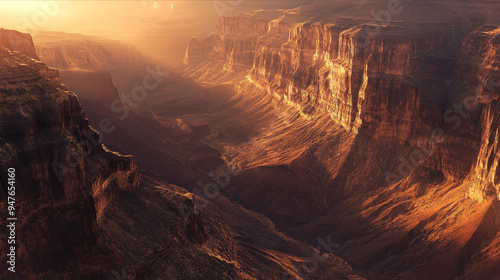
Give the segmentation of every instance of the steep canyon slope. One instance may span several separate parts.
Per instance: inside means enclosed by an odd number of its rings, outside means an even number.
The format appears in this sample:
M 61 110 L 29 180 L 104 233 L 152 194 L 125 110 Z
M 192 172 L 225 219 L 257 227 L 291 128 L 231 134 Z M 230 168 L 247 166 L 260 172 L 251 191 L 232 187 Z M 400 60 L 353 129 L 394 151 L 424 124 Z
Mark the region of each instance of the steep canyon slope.
M 27 41 L 16 49 L 2 40 L 0 44 L 0 141 L 2 196 L 0 208 L 6 209 L 7 177 L 5 170 L 15 167 L 17 182 L 16 196 L 17 264 L 15 274 L 8 271 L 6 262 L 2 262 L 0 279 L 104 279 L 130 277 L 137 279 L 270 279 L 281 279 L 282 275 L 298 275 L 297 267 L 313 265 L 307 257 L 320 254 L 322 262 L 316 264 L 307 276 L 313 279 L 360 279 L 344 261 L 325 251 L 319 252 L 312 247 L 289 238 L 278 232 L 267 218 L 243 208 L 220 196 L 215 203 L 200 204 L 201 198 L 180 187 L 162 182 L 153 175 L 138 168 L 135 156 L 122 156 L 107 149 L 99 140 L 99 135 L 89 124 L 76 95 L 60 82 L 58 71 L 37 60 L 29 35 L 21 34 Z M 2 211 L 0 218 L 5 222 L 7 213 Z M 0 252 L 5 257 L 7 248 L 2 246 Z
M 241 110 L 257 112 L 246 122 L 254 122 L 254 134 L 240 147 L 228 144 L 224 150 L 226 158 L 242 168 L 242 173 L 234 177 L 225 192 L 232 199 L 271 218 L 285 233 L 312 242 L 318 236 L 329 236 L 341 245 L 338 252 L 356 268 L 363 270 L 370 279 L 493 279 L 499 278 L 498 263 L 499 198 L 497 177 L 498 163 L 498 146 L 499 38 L 498 4 L 493 1 L 322 1 L 292 10 L 257 11 L 236 17 L 219 18 L 216 30 L 204 40 L 192 39 L 186 52 L 187 75 L 204 84 L 235 84 L 237 95 L 247 99 L 259 98 L 270 110 L 259 113 L 255 107 L 263 104 L 255 102 Z
M 199 134 L 204 135 L 207 125 L 203 122 L 189 123 L 189 129 L 181 129 L 188 126 L 182 118 L 159 120 L 149 111 L 141 110 L 145 106 L 155 103 L 145 97 L 149 95 L 153 95 L 159 92 L 176 92 L 176 97 L 171 102 L 178 111 L 183 109 L 183 103 L 189 102 L 189 95 L 203 90 L 199 86 L 180 77 L 172 70 L 145 56 L 130 44 L 100 37 L 56 32 L 39 32 L 35 38 L 36 50 L 41 59 L 49 65 L 59 70 L 61 81 L 72 89 L 77 95 L 93 127 L 100 132 L 103 143 L 125 154 L 132 154 L 137 157 L 139 166 L 155 173 L 169 182 L 186 186 L 195 184 L 197 178 L 196 174 L 206 174 L 214 167 L 222 164 L 217 151 L 200 142 L 193 141 Z M 207 103 L 203 99 L 196 103 Z M 197 105 L 190 104 L 193 110 Z M 178 92 L 184 92 L 180 97 Z

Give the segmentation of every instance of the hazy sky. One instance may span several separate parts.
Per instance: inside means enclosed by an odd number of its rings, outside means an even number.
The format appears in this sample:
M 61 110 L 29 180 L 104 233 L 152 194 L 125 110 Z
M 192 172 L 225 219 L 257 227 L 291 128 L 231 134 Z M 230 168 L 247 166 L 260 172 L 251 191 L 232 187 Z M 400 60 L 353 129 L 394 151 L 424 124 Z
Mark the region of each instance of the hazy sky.
M 196 22 L 203 20 L 210 19 L 213 24 L 217 16 L 234 15 L 254 9 L 292 8 L 314 0 L 209 0 L 201 1 L 193 0 L 171 1 L 135 0 L 95 1 L 67 1 L 45 0 L 34 1 L 0 0 L 0 27 L 22 29 L 28 26 L 33 26 L 41 30 L 50 30 L 82 32 L 92 31 L 97 33 L 109 30 L 124 32 L 131 32 L 130 28 L 134 28 L 136 20 L 142 21 L 161 18 L 166 19 L 173 17 L 187 19 Z M 210 24 L 205 21 L 204 25 Z
M 204 37 L 214 30 L 217 14 L 212 1 L 151 1 L 0 1 L 0 28 L 14 29 L 31 33 L 35 38 L 38 31 L 60 31 L 68 33 L 79 33 L 87 35 L 97 35 L 112 39 L 118 39 L 136 44 L 144 51 L 154 56 L 172 55 L 168 52 L 175 53 L 175 56 L 182 56 L 188 40 L 192 36 Z M 183 58 L 179 57 L 179 61 Z
M 30 33 L 36 36 L 37 31 L 60 31 L 68 33 L 79 33 L 87 35 L 97 35 L 113 39 L 118 39 L 136 44 L 144 51 L 148 52 L 154 56 L 175 56 L 178 61 L 182 61 L 182 56 L 188 41 L 191 36 L 202 38 L 214 30 L 217 17 L 235 15 L 255 9 L 293 8 L 311 0 L 214 0 L 196 1 L 192 0 L 176 1 L 129 0 L 101 1 L 57 1 L 53 0 L 27 1 L 0 1 L 0 28 L 14 29 Z
M 172 16 L 176 11 L 176 6 L 174 2 L 162 1 L 141 1 L 0 1 L 0 26 L 7 28 L 12 28 L 24 30 L 28 29 L 43 30 L 48 30 L 101 35 L 111 33 L 114 35 L 127 34 L 132 33 L 140 29 L 140 21 L 150 18 L 156 18 Z

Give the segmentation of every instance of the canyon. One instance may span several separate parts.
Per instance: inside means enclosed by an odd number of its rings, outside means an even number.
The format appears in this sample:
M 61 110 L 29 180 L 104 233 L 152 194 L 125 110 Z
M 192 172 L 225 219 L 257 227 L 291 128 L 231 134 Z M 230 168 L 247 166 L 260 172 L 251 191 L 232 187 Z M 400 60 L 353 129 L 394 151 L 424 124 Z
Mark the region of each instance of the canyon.
M 280 230 L 293 237 L 310 242 L 316 237 L 329 235 L 341 245 L 336 252 L 370 279 L 498 279 L 496 248 L 498 237 L 498 187 L 495 181 L 497 166 L 496 98 L 498 90 L 498 18 L 494 15 L 499 6 L 492 2 L 430 1 L 425 4 L 405 1 L 376 1 L 316 1 L 315 4 L 284 11 L 257 11 L 236 17 L 224 17 L 218 20 L 216 31 L 203 40 L 192 39 L 187 49 L 185 61 L 188 75 L 197 81 L 219 83 L 218 77 L 234 82 L 241 94 L 254 96 L 263 91 L 277 112 L 275 118 L 262 123 L 263 131 L 229 155 L 242 169 L 224 192 L 231 199 L 272 219 Z
M 308 263 L 305 257 L 320 253 L 322 261 L 311 275 L 348 279 L 360 279 L 347 263 L 327 251 L 320 252 L 311 246 L 291 239 L 278 232 L 267 218 L 236 205 L 222 197 L 201 210 L 197 208 L 199 198 L 183 188 L 163 182 L 154 174 L 140 169 L 134 156 L 126 156 L 111 151 L 100 142 L 98 133 L 89 125 L 76 95 L 60 82 L 58 71 L 28 55 L 35 53 L 30 35 L 22 34 L 26 41 L 14 48 L 3 40 L 0 50 L 1 96 L 1 169 L 16 168 L 18 180 L 16 196 L 19 238 L 16 247 L 18 257 L 16 274 L 9 274 L 6 263 L 2 263 L 1 279 L 109 279 L 113 277 L 133 277 L 137 279 L 201 279 L 255 279 L 259 277 L 274 278 L 285 274 L 296 275 L 295 267 Z M 2 196 L 8 192 L 4 183 L 8 180 L 2 172 Z M 5 33 L 20 34 L 15 31 L 1 30 Z M 6 220 L 7 213 L 2 212 L 1 219 Z M 6 208 L 6 202 L 2 200 L 2 209 Z M 2 256 L 7 249 L 2 247 Z
M 119 273 L 143 279 L 500 279 L 500 225 L 499 146 L 500 34 L 499 5 L 494 1 L 360 1 L 321 0 L 292 9 L 258 10 L 237 16 L 219 17 L 214 32 L 205 38 L 191 38 L 186 49 L 183 69 L 168 67 L 145 55 L 129 44 L 89 36 L 60 33 L 38 33 L 33 42 L 30 35 L 10 30 L 0 29 L 0 150 L 2 171 L 14 166 L 18 171 L 19 229 L 19 265 L 23 274 L 18 279 L 109 279 Z M 162 73 L 157 85 L 133 103 L 124 98 L 153 72 Z M 76 154 L 76 163 L 67 160 Z

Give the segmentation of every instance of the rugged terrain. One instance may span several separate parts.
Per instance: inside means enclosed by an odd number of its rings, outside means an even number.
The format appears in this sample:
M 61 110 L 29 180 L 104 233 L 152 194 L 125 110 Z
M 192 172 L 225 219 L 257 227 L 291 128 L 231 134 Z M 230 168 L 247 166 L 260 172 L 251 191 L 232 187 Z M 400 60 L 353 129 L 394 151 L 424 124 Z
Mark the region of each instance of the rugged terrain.
M 89 125 L 76 95 L 60 82 L 58 72 L 37 60 L 29 35 L 21 34 L 26 41 L 14 48 L 4 40 L 0 45 L 0 141 L 2 197 L 6 195 L 7 168 L 16 168 L 17 257 L 16 275 L 7 271 L 6 263 L 2 261 L 0 278 L 6 279 L 151 279 L 279 279 L 301 273 L 316 279 L 360 279 L 346 263 L 332 254 L 330 240 L 322 241 L 326 249 L 312 247 L 289 238 L 278 232 L 267 218 L 238 206 L 222 196 L 217 197 L 215 203 L 210 203 L 182 188 L 161 181 L 152 174 L 139 170 L 134 156 L 124 156 L 111 151 L 100 142 L 98 133 Z M 1 247 L 1 255 L 6 256 L 6 246 Z M 0 207 L 6 210 L 6 202 L 3 198 Z M 1 219 L 6 221 L 6 212 L 2 212 Z M 15 31 L 2 30 L 3 34 L 11 32 L 18 35 Z M 322 261 L 313 262 L 315 256 Z
M 248 279 L 276 279 L 286 273 L 298 279 L 340 279 L 357 277 L 349 267 L 335 256 L 307 269 L 299 265 L 322 240 L 326 240 L 345 261 L 367 279 L 495 279 L 500 278 L 498 157 L 500 25 L 496 1 L 353 1 L 322 0 L 292 10 L 261 10 L 235 17 L 220 17 L 214 32 L 204 39 L 191 38 L 184 61 L 188 65 L 182 74 L 171 71 L 154 90 L 148 91 L 143 100 L 132 106 L 119 97 L 142 83 L 144 66 L 132 74 L 121 71 L 139 62 L 116 59 L 109 44 L 93 39 L 86 45 L 65 42 L 59 51 L 53 39 L 40 40 L 40 58 L 61 69 L 61 77 L 78 96 L 94 127 L 113 125 L 114 131 L 103 134 L 103 141 L 119 151 L 136 155 L 139 166 L 153 171 L 160 177 L 187 189 L 160 182 L 155 174 L 137 171 L 134 158 L 120 156 L 98 149 L 102 155 L 90 154 L 83 158 L 103 164 L 82 166 L 84 182 L 106 182 L 90 188 L 81 186 L 78 192 L 96 206 L 79 204 L 87 214 L 89 237 L 77 235 L 80 252 L 93 252 L 92 272 L 103 277 L 124 267 L 140 279 L 162 279 L 162 274 L 181 279 Z M 24 34 L 11 57 L 34 56 L 29 38 Z M 122 169 L 106 171 L 86 166 L 108 166 L 109 157 L 130 163 Z M 71 263 L 85 279 L 89 267 L 77 259 Z M 110 108 L 115 101 L 129 112 L 124 119 Z M 56 73 L 37 62 L 38 67 L 56 79 Z M 63 199 L 65 207 L 74 208 L 74 201 Z M 125 54 L 123 46 L 115 48 L 117 53 Z M 69 54 L 78 49 L 78 60 Z M 124 183 L 124 173 L 133 183 Z
M 257 11 L 237 17 L 219 18 L 216 30 L 204 40 L 192 39 L 186 52 L 187 74 L 201 83 L 236 83 L 238 94 L 262 100 L 275 111 L 267 119 L 263 113 L 252 115 L 257 128 L 251 140 L 238 147 L 225 149 L 228 158 L 244 169 L 224 191 L 230 198 L 271 218 L 279 228 L 292 236 L 313 242 L 315 237 L 329 235 L 342 246 L 337 250 L 349 263 L 365 272 L 369 279 L 493 279 L 499 278 L 498 263 L 498 186 L 495 180 L 497 167 L 497 112 L 499 43 L 498 6 L 495 2 L 435 1 L 418 2 L 396 1 L 318 1 L 314 4 L 287 11 Z M 246 111 L 261 105 L 256 103 Z

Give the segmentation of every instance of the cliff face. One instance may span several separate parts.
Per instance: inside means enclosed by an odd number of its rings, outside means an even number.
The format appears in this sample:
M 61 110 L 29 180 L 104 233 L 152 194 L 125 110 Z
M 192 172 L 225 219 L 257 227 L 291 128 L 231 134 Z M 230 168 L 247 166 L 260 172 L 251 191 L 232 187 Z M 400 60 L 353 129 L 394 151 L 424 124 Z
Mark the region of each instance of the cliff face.
M 31 35 L 23 33 L 13 30 L 7 30 L 2 28 L 0 31 L 0 46 L 10 49 L 12 51 L 19 52 L 31 58 L 38 59 L 34 45 Z
M 498 276 L 499 271 L 485 269 L 499 263 L 495 247 L 498 242 L 498 120 L 498 19 L 493 14 L 499 7 L 487 1 L 468 3 L 464 1 L 428 1 L 424 3 L 403 3 L 399 13 L 394 12 L 388 21 L 375 20 L 369 11 L 391 11 L 380 1 L 351 1 L 324 0 L 310 6 L 286 11 L 257 11 L 239 17 L 221 18 L 214 33 L 202 41 L 193 38 L 187 50 L 188 75 L 204 82 L 220 82 L 211 77 L 232 77 L 228 73 L 246 75 L 246 79 L 236 81 L 237 92 L 249 99 L 259 99 L 264 92 L 269 98 L 241 110 L 256 110 L 257 105 L 275 112 L 272 117 L 253 116 L 263 131 L 230 155 L 243 169 L 227 189 L 226 194 L 245 206 L 268 215 L 284 232 L 312 240 L 318 235 L 328 233 L 341 244 L 339 253 L 374 279 L 432 279 L 470 277 L 475 273 L 491 280 Z M 483 16 L 478 19 L 472 10 Z
M 431 76 L 449 76 L 450 69 L 446 68 L 447 59 L 445 55 L 452 30 L 445 24 L 428 25 L 433 32 L 412 31 L 402 23 L 380 28 L 379 35 L 372 40 L 363 39 L 367 24 L 354 25 L 346 22 L 331 23 L 290 23 L 281 18 L 270 21 L 264 21 L 256 15 L 233 18 L 222 18 L 218 21 L 217 30 L 201 43 L 193 38 L 187 49 L 187 61 L 201 54 L 224 61 L 223 69 L 227 71 L 249 70 L 248 79 L 278 99 L 300 110 L 304 115 L 311 117 L 326 114 L 350 131 L 356 133 L 362 128 L 376 137 L 387 137 L 407 140 L 409 136 L 417 133 L 416 129 L 428 130 L 432 126 L 438 126 L 440 121 L 440 106 L 447 102 L 441 85 L 427 78 Z
M 497 196 L 500 200 L 498 171 L 499 169 L 498 162 L 500 155 L 498 152 L 498 145 L 500 113 L 499 102 L 498 103 L 500 88 L 500 70 L 499 66 L 500 50 L 500 28 L 497 26 L 485 26 L 469 35 L 464 42 L 459 71 L 465 79 L 466 83 L 473 86 L 472 91 L 469 89 L 469 94 L 477 99 L 477 106 L 481 106 L 481 115 L 477 117 L 481 131 L 481 139 L 479 153 L 468 180 L 470 184 L 469 191 L 469 196 L 480 201 L 485 201 Z M 466 75 L 471 72 L 476 74 L 472 75 Z M 465 77 L 473 77 L 468 79 Z
M 277 102 L 296 109 L 307 119 L 328 115 L 335 122 L 354 134 L 361 132 L 373 139 L 395 140 L 417 146 L 438 144 L 446 139 L 448 143 L 432 146 L 434 159 L 425 163 L 454 181 L 461 180 L 471 169 L 472 159 L 460 160 L 456 147 L 468 147 L 474 151 L 480 148 L 477 142 L 482 130 L 478 124 L 483 109 L 490 102 L 482 97 L 480 106 L 466 104 L 467 111 L 457 117 L 456 107 L 463 102 L 471 102 L 470 92 L 479 87 L 479 83 L 489 81 L 490 92 L 496 90 L 490 86 L 495 81 L 496 33 L 494 25 L 468 35 L 461 46 L 463 37 L 478 26 L 469 10 L 470 6 L 459 1 L 444 2 L 432 1 L 423 5 L 404 3 L 399 6 L 384 6 L 375 0 L 364 3 L 369 8 L 355 9 L 355 3 L 343 4 L 339 1 L 325 0 L 312 5 L 287 11 L 257 11 L 236 17 L 219 18 L 215 32 L 202 41 L 192 38 L 187 48 L 185 63 L 192 66 L 187 71 L 203 68 L 208 72 L 228 72 L 245 73 L 249 83 L 273 96 Z M 439 14 L 440 21 L 434 22 L 424 13 L 418 14 L 425 5 L 447 11 L 453 4 L 458 18 L 447 13 Z M 484 23 L 495 19 L 489 15 L 498 8 L 481 2 L 475 7 L 484 17 Z M 460 117 L 461 131 L 457 136 L 453 123 Z M 206 64 L 207 60 L 220 61 L 221 68 L 218 64 Z M 368 14 L 370 8 L 382 12 Z M 386 21 L 381 21 L 381 14 L 386 15 Z
M 0 128 L 1 147 L 2 191 L 5 195 L 7 178 L 4 172 L 9 168 L 15 168 L 17 177 L 16 206 L 18 241 L 17 245 L 18 269 L 19 273 L 33 277 L 43 272 L 64 268 L 77 256 L 88 255 L 92 247 L 98 243 L 96 211 L 106 199 L 113 195 L 113 188 L 132 188 L 138 184 L 140 176 L 133 157 L 126 157 L 107 152 L 99 143 L 98 136 L 82 115 L 82 109 L 76 96 L 60 83 L 57 71 L 20 53 L 14 53 L 5 48 L 0 49 L 0 71 L 1 75 L 0 88 L 1 99 Z M 2 209 L 6 209 L 6 201 L 2 200 Z M 33 54 L 34 48 L 23 51 Z M 2 269 L 4 276 L 8 269 Z

